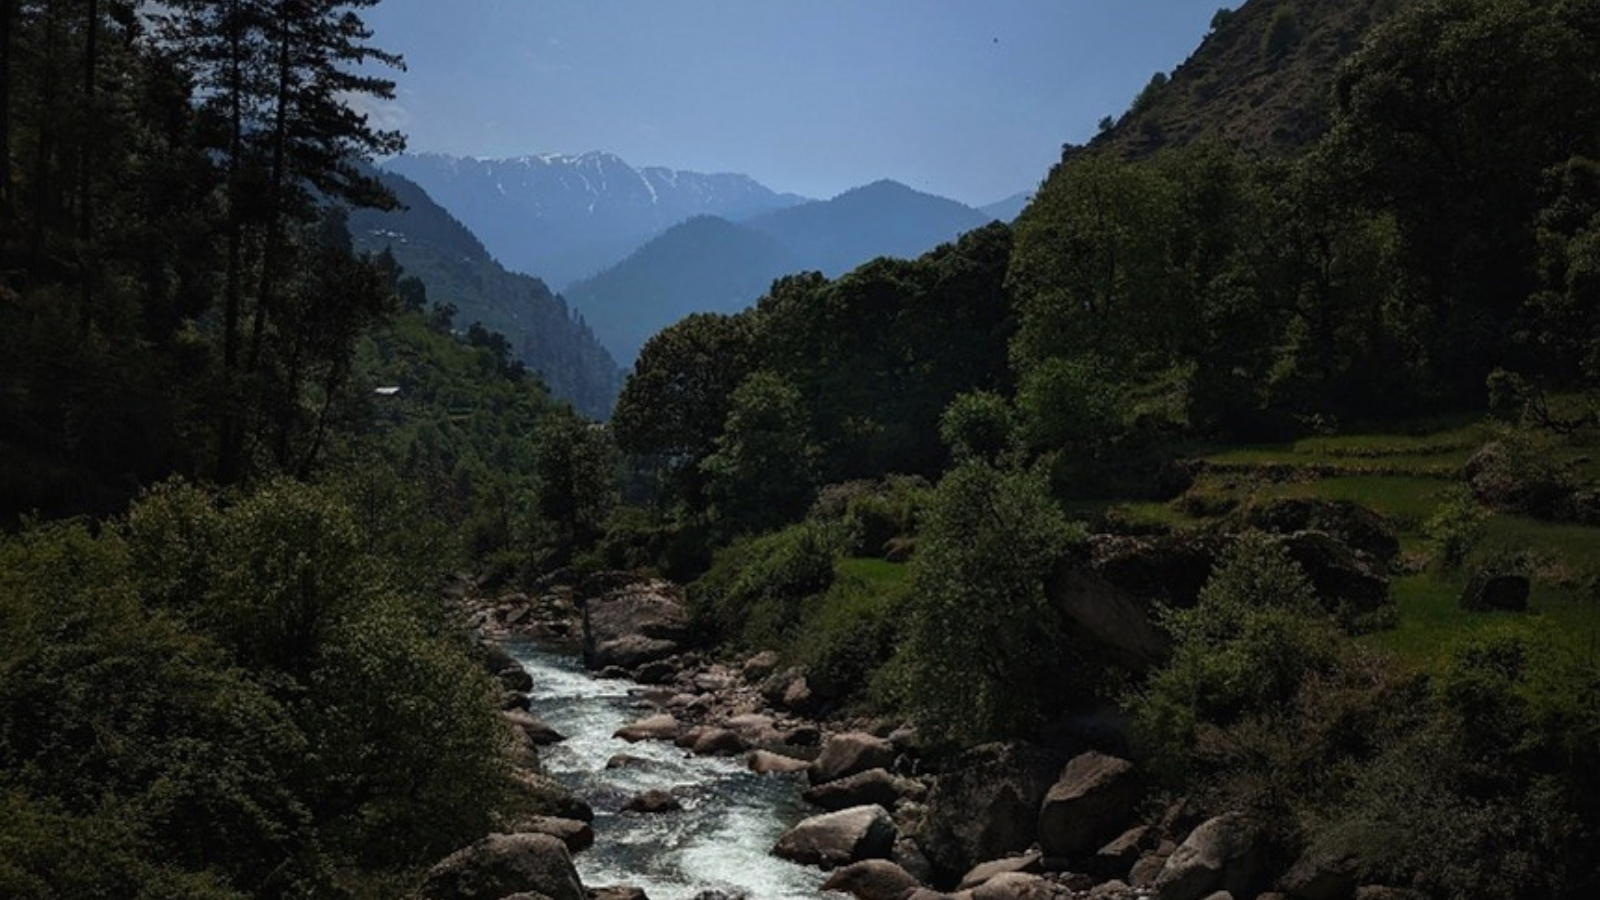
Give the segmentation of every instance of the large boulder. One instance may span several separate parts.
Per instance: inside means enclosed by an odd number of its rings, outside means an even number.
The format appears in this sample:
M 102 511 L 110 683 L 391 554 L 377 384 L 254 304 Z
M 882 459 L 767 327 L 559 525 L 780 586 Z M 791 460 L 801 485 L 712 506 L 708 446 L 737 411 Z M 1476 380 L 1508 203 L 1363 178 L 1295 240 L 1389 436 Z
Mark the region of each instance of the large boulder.
M 630 743 L 646 740 L 675 741 L 684 731 L 684 725 L 670 713 L 660 713 L 626 725 L 612 735 Z
M 529 816 L 514 820 L 508 828 L 500 829 L 508 833 L 530 833 L 545 834 L 561 840 L 573 854 L 593 847 L 595 835 L 591 824 L 582 821 L 549 816 Z
M 553 900 L 586 900 L 585 892 L 566 846 L 560 839 L 544 834 L 522 833 L 518 834 L 493 834 L 445 858 L 427 873 L 421 892 L 424 900 L 494 900 L 519 893 L 535 893 Z
M 1170 639 L 1154 622 L 1154 610 L 1160 606 L 1191 607 L 1208 577 L 1225 540 L 1215 535 L 1183 535 L 1143 536 L 1095 535 L 1084 547 L 1058 564 L 1047 584 L 1047 596 L 1073 627 L 1126 665 L 1141 671 L 1162 664 L 1170 653 Z
M 526 711 L 517 709 L 501 711 L 501 718 L 525 736 L 530 743 L 536 746 L 547 746 L 566 740 L 565 736 L 561 734 L 542 720 Z
M 1069 758 L 1059 751 L 1023 743 L 982 745 L 958 756 L 934 781 L 926 802 L 926 814 L 917 840 L 939 876 L 954 882 L 978 863 L 1028 849 L 1036 840 L 1040 806 Z
M 1045 855 L 1079 859 L 1091 854 L 1106 842 L 1122 832 L 1131 819 L 1140 793 L 1139 779 L 1131 762 L 1096 752 L 1089 752 L 1076 757 L 1064 768 L 1058 781 L 1049 790 L 1039 812 L 1038 839 Z
M 1519 575 L 1478 572 L 1470 579 L 1459 601 L 1459 608 L 1470 611 L 1527 611 L 1531 587 L 1529 578 Z
M 1071 900 L 1073 893 L 1062 885 L 1035 874 L 1013 872 L 998 875 L 972 889 L 972 900 Z
M 633 668 L 679 654 L 690 635 L 689 615 L 681 588 L 665 580 L 645 579 L 630 581 L 599 594 L 587 597 L 583 604 L 583 647 L 585 664 L 594 670 L 614 666 Z
M 804 792 L 804 799 L 813 804 L 827 810 L 835 810 L 864 805 L 879 805 L 893 810 L 902 798 L 919 794 L 923 788 L 917 782 L 896 776 L 881 768 L 875 768 L 813 787 Z
M 681 811 L 683 807 L 678 799 L 668 791 L 657 789 L 651 789 L 643 792 L 630 799 L 623 807 L 623 812 L 633 812 L 647 814 L 657 814 Z
M 1261 884 L 1264 865 L 1264 850 L 1260 831 L 1242 815 L 1226 814 L 1208 820 L 1195 829 L 1168 858 L 1154 885 L 1158 900 L 1201 900 L 1220 889 L 1237 896 L 1253 896 Z
M 594 813 L 592 807 L 560 783 L 544 775 L 523 771 L 515 776 L 521 788 L 527 815 L 541 815 L 593 823 Z
M 1304 853 L 1278 881 L 1277 888 L 1295 900 L 1351 900 L 1355 897 L 1361 865 L 1355 855 L 1330 852 L 1315 847 Z
M 757 750 L 750 753 L 746 760 L 750 769 L 759 774 L 792 774 L 805 772 L 811 764 L 804 760 L 764 750 Z
M 1273 534 L 1286 535 L 1304 531 L 1318 531 L 1329 535 L 1351 549 L 1368 557 L 1373 561 L 1386 565 L 1394 561 L 1401 549 L 1394 528 L 1385 517 L 1375 511 L 1351 502 L 1300 498 L 1281 498 L 1250 505 L 1237 518 L 1239 526 Z
M 820 887 L 825 891 L 834 891 L 851 894 L 860 900 L 899 900 L 907 893 L 920 886 L 916 878 L 895 863 L 880 859 L 868 859 L 836 869 Z
M 1319 531 L 1301 531 L 1280 538 L 1288 554 L 1305 572 L 1317 596 L 1330 611 L 1344 615 L 1370 613 L 1389 603 L 1389 584 L 1387 576 L 1372 562 L 1363 558 L 1333 536 Z
M 889 769 L 895 760 L 894 746 L 890 741 L 864 732 L 848 732 L 829 736 L 824 743 L 822 750 L 807 772 L 812 784 L 819 785 L 873 769 Z
M 1042 855 L 1037 851 L 1031 851 L 1027 853 L 981 863 L 971 869 L 958 883 L 957 890 L 968 890 L 983 884 L 1000 875 L 1014 873 L 1037 874 L 1042 871 Z
M 804 819 L 779 839 L 772 852 L 781 858 L 806 865 L 816 865 L 828 869 L 871 858 L 887 858 L 892 852 L 898 832 L 887 811 L 878 806 L 862 806 Z

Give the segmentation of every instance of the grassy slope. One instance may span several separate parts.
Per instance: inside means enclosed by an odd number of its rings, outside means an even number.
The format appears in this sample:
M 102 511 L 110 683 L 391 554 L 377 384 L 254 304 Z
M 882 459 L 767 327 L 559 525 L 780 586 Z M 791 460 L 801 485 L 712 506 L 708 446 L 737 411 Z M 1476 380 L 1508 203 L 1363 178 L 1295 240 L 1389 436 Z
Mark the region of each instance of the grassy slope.
M 1421 423 L 1415 432 L 1360 433 L 1308 438 L 1285 445 L 1233 447 L 1201 454 L 1208 467 L 1185 497 L 1171 503 L 1115 503 L 1113 511 L 1128 521 L 1160 523 L 1176 528 L 1198 527 L 1218 519 L 1225 508 L 1267 498 L 1298 497 L 1353 501 L 1388 516 L 1400 534 L 1403 562 L 1413 571 L 1396 577 L 1391 588 L 1399 610 L 1396 627 L 1363 638 L 1373 647 L 1394 653 L 1409 663 L 1425 667 L 1458 638 L 1495 629 L 1533 630 L 1589 648 L 1600 647 L 1600 605 L 1576 584 L 1584 575 L 1600 573 L 1600 528 L 1494 513 L 1487 522 L 1480 555 L 1526 553 L 1534 565 L 1534 586 L 1528 614 L 1463 612 L 1456 606 L 1468 575 L 1447 571 L 1433 562 L 1423 527 L 1474 451 L 1494 435 L 1489 424 L 1459 420 Z M 1587 474 L 1600 450 L 1600 435 L 1552 446 L 1549 452 L 1578 463 Z

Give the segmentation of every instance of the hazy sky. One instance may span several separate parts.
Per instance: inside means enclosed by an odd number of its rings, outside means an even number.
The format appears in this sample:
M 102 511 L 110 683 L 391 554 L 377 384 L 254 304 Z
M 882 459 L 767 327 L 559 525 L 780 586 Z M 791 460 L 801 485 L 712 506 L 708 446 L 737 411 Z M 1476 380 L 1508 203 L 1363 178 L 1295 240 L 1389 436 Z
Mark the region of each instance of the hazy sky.
M 1204 34 L 1220 0 L 386 0 L 366 13 L 377 46 L 404 54 L 410 71 L 398 75 L 397 106 L 383 113 L 410 136 L 410 150 L 495 157 L 551 152 L 610 151 L 635 164 L 750 175 L 773 188 L 823 198 L 883 177 L 976 205 L 1034 188 L 1067 142 L 1086 141 L 1102 116 L 1120 114 L 1156 70 L 1169 71 L 1188 56 Z

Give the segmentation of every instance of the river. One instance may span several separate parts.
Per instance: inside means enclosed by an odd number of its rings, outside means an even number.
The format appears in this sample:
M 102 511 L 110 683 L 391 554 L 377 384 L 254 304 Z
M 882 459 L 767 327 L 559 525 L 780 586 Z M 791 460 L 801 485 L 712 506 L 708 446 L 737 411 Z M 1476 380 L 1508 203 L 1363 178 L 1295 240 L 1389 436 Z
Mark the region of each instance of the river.
M 813 811 L 799 797 L 801 785 L 794 776 L 756 775 L 747 769 L 742 758 L 695 757 L 666 742 L 627 743 L 611 736 L 618 728 L 652 711 L 640 705 L 633 682 L 591 678 L 575 657 L 520 642 L 506 648 L 533 677 L 532 712 L 567 737 L 565 742 L 540 750 L 546 771 L 594 806 L 596 845 L 574 857 L 585 886 L 630 885 L 642 888 L 652 900 L 689 900 L 707 889 L 758 900 L 816 900 L 824 873 L 777 859 L 768 852 L 784 831 Z M 683 811 L 652 815 L 618 812 L 629 799 L 648 789 L 669 790 L 683 806 Z M 607 769 L 607 762 L 620 753 L 630 757 L 626 765 Z

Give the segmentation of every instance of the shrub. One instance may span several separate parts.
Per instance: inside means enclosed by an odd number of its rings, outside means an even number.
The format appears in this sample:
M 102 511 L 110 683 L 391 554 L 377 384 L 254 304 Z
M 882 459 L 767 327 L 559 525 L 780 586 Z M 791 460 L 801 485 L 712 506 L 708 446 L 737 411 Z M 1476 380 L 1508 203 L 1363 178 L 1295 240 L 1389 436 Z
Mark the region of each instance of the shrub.
M 753 649 L 782 647 L 802 618 L 801 601 L 827 589 L 834 581 L 834 563 L 843 546 L 839 527 L 807 522 L 771 534 L 739 541 L 718 554 L 710 571 L 690 587 L 689 595 L 695 619 L 711 636 Z
M 1424 525 L 1423 532 L 1435 548 L 1440 563 L 1448 570 L 1459 570 L 1484 537 L 1489 512 L 1475 501 L 1471 491 L 1464 484 L 1451 487 Z

